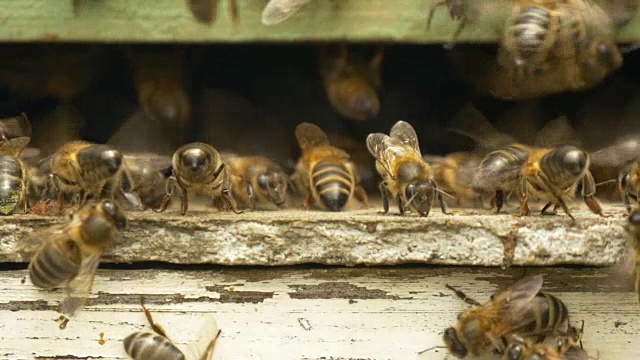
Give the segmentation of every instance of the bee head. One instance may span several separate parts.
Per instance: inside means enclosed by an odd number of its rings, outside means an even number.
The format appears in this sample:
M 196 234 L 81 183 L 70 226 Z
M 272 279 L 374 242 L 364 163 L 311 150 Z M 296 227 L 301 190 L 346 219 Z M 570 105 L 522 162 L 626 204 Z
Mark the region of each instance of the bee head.
M 573 146 L 563 146 L 555 151 L 555 156 L 559 159 L 562 164 L 563 168 L 570 172 L 572 175 L 579 176 L 588 166 L 589 161 L 588 156 L 586 152 Z
M 455 328 L 451 327 L 446 329 L 444 333 L 443 339 L 447 347 L 451 353 L 455 356 L 459 358 L 463 358 L 467 355 L 468 351 L 464 344 L 459 340 L 458 335 Z
M 378 115 L 380 106 L 379 100 L 377 95 L 374 90 L 367 86 L 357 93 L 354 96 L 351 100 L 351 104 L 350 109 L 352 113 L 353 118 L 357 120 L 368 120 L 374 118 Z
M 180 156 L 180 160 L 181 168 L 188 173 L 192 175 L 201 175 L 205 173 L 209 167 L 211 163 L 211 157 L 204 150 L 197 148 L 189 148 L 182 152 Z
M 110 200 L 106 200 L 99 203 L 100 210 L 109 220 L 113 222 L 118 230 L 123 230 L 126 226 L 126 219 L 122 210 L 120 206 L 115 202 Z
M 430 211 L 435 192 L 435 187 L 433 181 L 429 180 L 409 184 L 406 188 L 405 193 L 407 200 L 407 205 L 411 206 L 422 216 L 427 216 Z
M 280 205 L 284 203 L 287 189 L 288 185 L 288 179 L 283 173 L 279 172 L 269 172 L 264 174 L 259 175 L 257 181 L 259 186 L 262 191 L 267 193 L 271 199 L 276 205 Z

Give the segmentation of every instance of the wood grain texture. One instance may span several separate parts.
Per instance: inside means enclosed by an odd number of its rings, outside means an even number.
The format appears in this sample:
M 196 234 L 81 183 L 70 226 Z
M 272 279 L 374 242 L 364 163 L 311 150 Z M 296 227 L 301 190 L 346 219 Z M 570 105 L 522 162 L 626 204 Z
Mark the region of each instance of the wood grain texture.
M 62 295 L 59 291 L 50 292 L 37 290 L 27 281 L 22 283 L 26 270 L 0 272 L 0 357 L 4 359 L 82 358 L 124 359 L 121 340 L 131 332 L 148 329 L 138 303 L 143 296 L 151 311 L 179 346 L 184 347 L 197 342 L 200 329 L 213 317 L 223 332 L 214 355 L 215 360 L 280 359 L 449 359 L 442 347 L 442 332 L 467 305 L 445 288 L 445 283 L 457 287 L 481 302 L 487 301 L 490 294 L 526 274 L 545 274 L 544 289 L 557 295 L 568 305 L 573 320 L 585 320 L 585 347 L 594 357 L 598 352 L 601 359 L 631 360 L 640 357 L 640 307 L 632 290 L 632 280 L 609 269 L 527 268 L 506 271 L 455 267 L 433 268 L 411 266 L 388 268 L 201 268 L 197 271 L 155 270 L 100 270 L 94 284 L 94 297 L 86 308 L 70 321 L 64 330 L 58 329 L 56 306 Z M 100 332 L 104 333 L 105 344 L 99 344 Z M 432 349 L 419 356 L 418 351 Z
M 415 263 L 488 266 L 582 264 L 601 266 L 619 263 L 626 251 L 625 218 L 622 206 L 606 207 L 609 217 L 603 218 L 583 210 L 581 204 L 576 203 L 576 224 L 572 226 L 567 215 L 518 217 L 511 215 L 494 215 L 482 210 L 454 210 L 454 215 L 444 215 L 435 209 L 429 217 L 381 215 L 372 209 L 336 213 L 316 211 L 291 210 L 272 212 L 247 212 L 240 214 L 190 211 L 185 217 L 174 213 L 132 212 L 128 214 L 129 224 L 113 248 L 103 256 L 103 261 L 120 263 L 154 261 L 184 264 L 254 265 L 277 266 L 310 263 L 333 265 L 388 265 Z M 65 218 L 46 218 L 28 214 L 0 218 L 0 262 L 28 262 L 44 237 L 33 237 L 50 224 L 60 224 Z
M 445 8 L 440 8 L 437 12 L 430 30 L 426 32 L 426 21 L 429 8 L 438 0 L 316 0 L 307 5 L 302 11 L 277 26 L 266 26 L 261 23 L 261 12 L 267 2 L 263 0 L 238 0 L 240 21 L 237 28 L 233 27 L 228 8 L 228 0 L 219 1 L 218 18 L 212 25 L 200 24 L 190 13 L 185 1 L 173 0 L 79 0 L 77 15 L 73 10 L 71 0 L 0 0 L 0 41 L 47 41 L 130 42 L 235 42 L 262 41 L 343 41 L 429 43 L 449 42 L 458 24 L 451 20 Z M 496 42 L 506 15 L 503 11 L 494 10 L 478 22 L 469 26 L 461 33 L 460 42 Z M 624 42 L 640 40 L 640 17 L 636 17 L 620 31 L 618 39 Z M 483 0 L 491 6 L 502 4 L 511 0 Z

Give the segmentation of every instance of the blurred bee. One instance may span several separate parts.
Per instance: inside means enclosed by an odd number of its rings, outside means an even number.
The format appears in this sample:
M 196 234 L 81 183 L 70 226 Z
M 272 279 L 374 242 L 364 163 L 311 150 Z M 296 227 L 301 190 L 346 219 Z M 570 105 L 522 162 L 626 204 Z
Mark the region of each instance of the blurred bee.
M 123 342 L 126 353 L 134 360 L 152 360 L 156 359 L 177 360 L 183 360 L 188 358 L 185 355 L 168 337 L 163 327 L 154 322 L 151 314 L 141 301 L 142 307 L 146 317 L 154 333 L 148 332 L 135 332 L 126 337 Z M 201 360 L 211 360 L 216 342 L 222 330 L 218 330 L 215 336 L 208 344 L 205 351 L 199 358 Z
M 424 160 L 432 167 L 434 181 L 442 191 L 454 196 L 460 205 L 464 206 L 481 205 L 481 193 L 473 188 L 473 175 L 482 159 L 480 155 L 470 152 L 455 152 L 442 157 L 430 155 L 423 156 Z
M 186 62 L 186 56 L 184 48 L 146 46 L 130 47 L 128 54 L 128 59 L 133 72 L 134 82 L 138 97 L 138 101 L 147 116 L 156 121 L 159 125 L 169 128 L 183 128 L 187 126 L 191 115 L 191 104 L 186 84 L 187 80 Z
M 634 208 L 630 213 L 628 217 L 628 222 L 626 229 L 629 236 L 628 238 L 629 250 L 629 259 L 635 263 L 635 266 L 633 270 L 635 274 L 635 289 L 638 295 L 638 300 L 640 303 L 640 209 Z
M 31 124 L 28 118 L 25 113 L 22 113 L 17 116 L 9 118 L 0 119 L 0 141 L 6 141 L 12 139 L 23 137 L 31 137 Z
M 561 335 L 569 333 L 569 315 L 567 307 L 561 300 L 554 296 L 540 291 L 543 281 L 542 277 L 538 275 L 524 278 L 507 288 L 492 295 L 491 300 L 483 305 L 477 305 L 459 314 L 457 324 L 445 330 L 443 339 L 450 352 L 458 358 L 463 358 L 470 354 L 477 355 L 493 349 L 501 351 L 504 347 L 502 338 L 510 334 L 514 334 L 523 337 L 536 336 Z
M 236 215 L 243 212 L 237 210 L 236 203 L 231 192 L 231 178 L 225 165 L 222 161 L 219 152 L 209 144 L 194 142 L 182 146 L 175 151 L 172 157 L 171 175 L 168 180 L 166 188 L 166 194 L 157 212 L 165 211 L 171 200 L 174 192 L 178 187 L 181 192 L 182 208 L 181 214 L 185 215 L 188 208 L 188 191 L 203 192 L 215 197 L 219 192 L 228 209 L 229 207 Z
M 216 20 L 219 4 L 219 0 L 185 0 L 194 18 L 200 22 L 206 24 L 211 24 Z M 239 21 L 239 12 L 237 0 L 228 0 L 229 6 L 229 10 L 232 21 L 233 27 L 237 28 Z
M 488 23 L 500 22 L 506 16 L 513 5 L 512 2 L 515 0 L 496 0 L 491 2 L 471 0 L 442 0 L 434 3 L 431 7 L 427 19 L 427 30 L 430 28 L 433 18 L 438 7 L 445 6 L 448 8 L 449 14 L 452 19 L 460 22 L 452 38 L 452 43 L 456 41 L 461 33 L 467 25 L 474 22 L 481 17 Z
M 222 154 L 222 161 L 227 167 L 231 176 L 233 193 L 235 199 L 245 206 L 249 206 L 253 209 L 259 208 L 280 207 L 285 203 L 288 185 L 288 178 L 280 166 L 268 158 L 261 156 L 241 156 L 230 154 Z
M 27 213 L 28 203 L 27 197 L 28 187 L 28 178 L 27 171 L 20 158 L 21 154 L 30 141 L 30 133 L 31 129 L 29 120 L 24 113 L 16 117 L 0 120 L 0 214 L 5 215 L 11 214 L 18 205 L 22 205 L 24 212 Z
M 326 95 L 331 105 L 337 113 L 348 119 L 356 121 L 366 121 L 374 118 L 379 114 L 380 104 L 377 91 L 381 86 L 381 71 L 384 54 L 382 47 L 378 47 L 374 56 L 367 64 L 350 58 L 347 45 L 340 45 L 338 55 L 331 55 L 327 48 L 323 48 L 321 64 L 321 74 Z
M 166 193 L 166 183 L 167 179 L 170 175 L 171 163 L 171 157 L 148 153 L 137 153 L 133 154 L 126 154 L 123 158 L 122 170 L 118 176 L 118 193 L 124 196 L 127 201 L 135 208 L 142 209 L 150 208 L 155 209 L 161 206 Z
M 90 197 L 100 198 L 107 186 L 112 184 L 121 168 L 123 156 L 119 151 L 109 146 L 82 141 L 73 141 L 62 146 L 50 157 L 50 178 L 58 194 L 58 201 L 61 209 L 64 203 L 64 193 L 70 193 L 79 199 L 80 206 L 84 205 Z M 111 186 L 111 195 L 113 199 L 115 186 Z
M 261 18 L 262 24 L 267 25 L 274 25 L 279 24 L 298 12 L 312 0 L 270 0 L 263 10 Z
M 109 200 L 104 200 L 96 203 L 90 203 L 74 213 L 69 224 L 60 229 L 54 228 L 47 230 L 44 242 L 33 256 L 29 265 L 29 277 L 35 286 L 46 289 L 50 289 L 66 285 L 68 297 L 61 303 L 62 311 L 66 314 L 73 315 L 75 311 L 83 305 L 86 297 L 90 294 L 94 276 L 99 264 L 100 257 L 105 250 L 110 248 L 117 233 L 125 228 L 126 220 L 123 212 L 117 203 Z
M 584 320 L 580 330 L 571 325 L 566 335 L 554 336 L 548 336 L 541 342 L 537 343 L 534 338 L 522 338 L 521 336 L 512 334 L 507 337 L 508 346 L 502 357 L 503 360 L 585 360 L 589 359 L 588 355 L 582 348 L 581 340 L 584 327 Z M 580 347 L 576 346 L 580 343 Z
M 383 199 L 384 213 L 388 213 L 390 196 L 396 200 L 400 214 L 404 214 L 405 207 L 411 207 L 417 211 L 420 216 L 427 216 L 431 209 L 432 203 L 436 197 L 443 213 L 447 214 L 445 202 L 442 197 L 443 191 L 439 189 L 435 181 L 432 168 L 423 160 L 415 131 L 409 123 L 400 120 L 391 128 L 390 136 L 380 133 L 369 134 L 366 141 L 368 150 L 376 160 L 376 169 L 383 179 L 379 186 Z
M 611 18 L 616 28 L 620 28 L 626 25 L 637 13 L 640 6 L 640 0 L 607 0 L 605 3 L 605 7 L 606 11 Z
M 352 196 L 365 205 L 368 201 L 367 195 L 358 183 L 357 172 L 354 165 L 350 160 L 350 155 L 342 150 L 330 145 L 327 135 L 316 125 L 309 123 L 302 123 L 296 126 L 295 135 L 302 154 L 296 166 L 296 170 L 291 180 L 295 187 L 304 197 L 304 206 L 309 209 L 314 203 L 320 203 L 327 209 L 331 211 L 339 211 L 343 209 Z

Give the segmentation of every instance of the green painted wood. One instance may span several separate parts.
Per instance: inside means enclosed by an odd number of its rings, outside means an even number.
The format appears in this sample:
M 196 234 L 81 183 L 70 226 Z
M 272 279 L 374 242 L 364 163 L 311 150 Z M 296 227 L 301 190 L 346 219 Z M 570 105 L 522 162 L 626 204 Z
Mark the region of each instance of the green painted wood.
M 228 0 L 220 0 L 219 19 L 212 25 L 199 24 L 191 15 L 185 2 L 181 0 L 80 0 L 79 14 L 74 16 L 71 0 L 0 0 L 0 41 L 7 42 L 39 41 L 86 42 L 239 42 L 337 41 L 343 40 L 369 42 L 443 43 L 449 41 L 457 25 L 449 16 L 445 7 L 438 10 L 430 31 L 426 31 L 426 19 L 429 8 L 437 0 L 314 0 L 299 13 L 280 24 L 273 26 L 266 26 L 261 23 L 261 12 L 268 0 L 239 0 L 240 23 L 237 29 L 233 28 L 229 15 Z M 460 40 L 467 42 L 495 42 L 499 36 L 499 29 L 506 15 L 501 11 L 495 11 L 492 15 L 473 25 L 463 32 Z M 619 40 L 625 42 L 640 40 L 640 16 L 636 16 L 633 21 L 619 31 Z M 512 0 L 485 0 L 491 3 L 501 4 Z

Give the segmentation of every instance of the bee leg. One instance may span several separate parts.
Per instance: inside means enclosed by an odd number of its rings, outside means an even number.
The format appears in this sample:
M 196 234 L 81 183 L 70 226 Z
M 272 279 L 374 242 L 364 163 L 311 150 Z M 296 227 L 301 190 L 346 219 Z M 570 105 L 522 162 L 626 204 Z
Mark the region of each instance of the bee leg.
M 245 211 L 239 210 L 238 211 L 237 206 L 235 201 L 229 189 L 223 189 L 221 190 L 222 196 L 228 207 L 231 210 L 236 214 L 241 214 Z
M 166 194 L 163 200 L 159 209 L 155 209 L 154 212 L 160 213 L 165 211 L 169 204 L 172 198 L 174 189 L 176 182 L 176 181 L 175 177 L 170 177 L 167 182 L 166 187 Z
M 399 215 L 404 215 L 405 211 L 405 210 L 401 195 L 399 194 L 398 194 L 396 199 L 398 207 L 399 213 Z
M 543 208 L 540 213 L 542 215 L 557 215 L 557 214 L 556 210 L 558 205 L 551 202 L 548 202 Z M 547 211 L 548 209 L 553 203 L 554 207 L 552 211 L 548 212 Z
M 232 195 L 230 190 L 232 185 L 231 178 L 224 164 L 221 164 L 219 169 L 215 173 L 216 178 L 222 171 L 223 178 L 222 187 L 221 193 L 223 198 L 229 209 L 233 211 L 236 214 L 241 214 L 244 212 L 237 210 L 237 205 L 235 200 Z
M 145 315 L 149 323 L 149 324 L 153 330 L 155 332 L 161 336 L 166 338 L 168 339 L 166 332 L 161 325 L 155 323 L 150 312 L 145 306 L 143 302 L 143 300 L 141 300 L 141 305 L 143 309 Z
M 553 185 L 547 177 L 542 174 L 538 174 L 538 178 L 542 180 L 548 190 L 556 199 L 557 203 L 562 207 L 564 211 L 571 219 L 573 224 L 575 224 L 575 219 L 563 198 L 560 192 L 555 185 Z
M 500 212 L 503 206 L 504 200 L 504 194 L 503 190 L 496 190 L 495 195 L 492 200 L 492 202 L 491 206 L 493 207 L 493 206 L 495 202 L 496 210 L 495 214 L 500 214 Z
M 446 288 L 453 291 L 457 297 L 458 297 L 466 303 L 470 305 L 477 306 L 481 306 L 482 304 L 466 295 L 463 291 L 460 290 L 455 288 L 448 284 L 445 284 Z
M 182 190 L 181 203 L 181 215 L 185 215 L 188 209 L 188 203 L 189 201 L 188 196 L 188 192 L 186 188 L 182 187 L 181 190 Z
M 366 207 L 368 207 L 368 197 L 366 191 L 360 186 L 356 186 L 354 189 L 354 197 L 361 203 Z
M 595 198 L 595 190 L 596 186 L 593 177 L 590 172 L 587 172 L 582 180 L 582 193 L 584 201 L 591 211 L 603 217 L 607 217 L 603 213 L 601 206 Z
M 251 184 L 247 184 L 247 192 L 250 202 L 251 208 L 252 210 L 256 210 L 256 198 L 254 190 L 252 185 Z
M 437 191 L 437 195 L 436 195 L 440 205 L 441 210 L 443 214 L 451 215 L 453 213 L 448 212 L 446 208 L 446 204 L 443 198 L 443 197 L 442 193 L 438 192 Z
M 445 5 L 446 5 L 446 0 L 442 0 L 432 5 L 430 9 L 426 24 L 426 29 L 429 30 L 434 16 L 436 11 L 438 7 Z
M 380 192 L 381 192 L 383 203 L 383 214 L 387 214 L 389 210 L 389 196 L 385 182 L 380 182 L 379 187 Z
M 456 30 L 453 36 L 451 41 L 448 46 L 449 49 L 453 49 L 455 43 L 466 26 L 468 21 L 466 17 L 462 17 L 461 21 Z
M 212 359 L 213 351 L 215 347 L 215 345 L 221 333 L 221 330 L 219 329 L 216 334 L 215 336 L 208 345 L 206 349 L 204 354 L 202 355 L 201 359 Z
M 233 28 L 237 30 L 239 26 L 239 12 L 237 0 L 228 0 L 229 2 L 229 9 Z
M 311 194 L 309 194 L 305 197 L 303 207 L 307 210 L 311 209 L 312 207 L 315 202 L 315 200 Z

